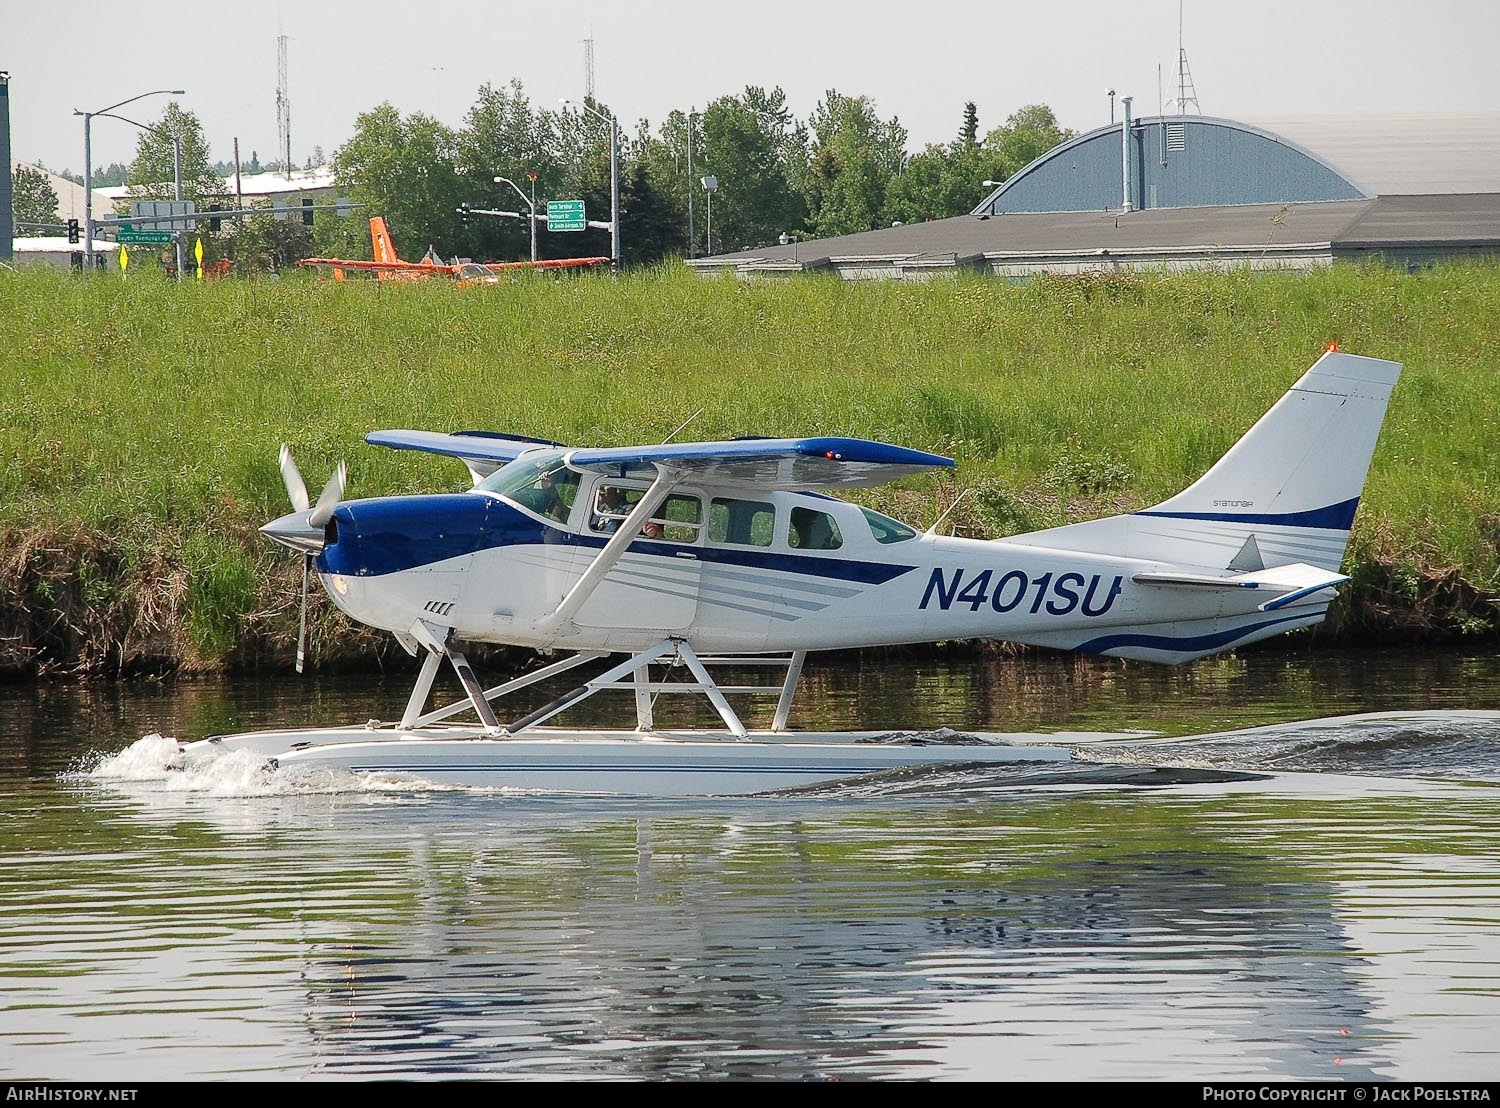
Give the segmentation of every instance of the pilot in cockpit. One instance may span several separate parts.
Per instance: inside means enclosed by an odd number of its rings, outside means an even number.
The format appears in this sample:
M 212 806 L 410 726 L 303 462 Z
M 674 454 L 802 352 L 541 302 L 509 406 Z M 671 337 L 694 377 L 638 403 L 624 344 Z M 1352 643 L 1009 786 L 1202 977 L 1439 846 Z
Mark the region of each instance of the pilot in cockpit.
M 627 501 L 624 491 L 619 486 L 605 484 L 600 486 L 595 502 L 595 509 L 590 521 L 591 529 L 597 533 L 611 534 L 617 531 L 625 516 L 633 509 L 634 503 Z M 646 538 L 662 538 L 662 526 L 658 523 L 649 520 L 639 533 Z

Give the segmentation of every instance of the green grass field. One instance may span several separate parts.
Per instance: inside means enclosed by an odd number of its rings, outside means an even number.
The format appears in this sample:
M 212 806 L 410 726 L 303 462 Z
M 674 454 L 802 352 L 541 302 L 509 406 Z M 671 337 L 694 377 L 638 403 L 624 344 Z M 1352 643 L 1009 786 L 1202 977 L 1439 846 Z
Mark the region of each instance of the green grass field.
M 0 272 L 0 529 L 6 534 L 9 621 L 34 645 L 0 665 L 28 672 L 55 655 L 57 666 L 112 667 L 133 657 L 208 669 L 279 656 L 296 613 L 284 588 L 294 570 L 254 529 L 287 507 L 275 460 L 280 443 L 291 443 L 310 486 L 319 486 L 339 458 L 350 464 L 350 497 L 467 486 L 463 467 L 450 460 L 365 446 L 361 437 L 372 428 L 494 429 L 592 445 L 657 441 L 702 409 L 680 438 L 828 434 L 877 438 L 956 457 L 957 475 L 868 492 L 861 499 L 925 528 L 964 485 L 976 488 L 952 519 L 964 533 L 998 535 L 1156 502 L 1198 477 L 1330 344 L 1406 363 L 1380 442 L 1350 552 L 1365 614 L 1345 626 L 1479 635 L 1496 627 L 1483 599 L 1500 595 L 1500 266 L 1443 267 L 1416 274 L 1342 265 L 1315 273 L 1203 273 L 1038 280 L 1017 286 L 983 276 L 928 284 L 845 284 L 830 276 L 779 283 L 703 279 L 676 268 L 622 277 L 525 275 L 502 287 L 287 278 L 172 284 L 150 273 L 83 279 L 45 271 Z

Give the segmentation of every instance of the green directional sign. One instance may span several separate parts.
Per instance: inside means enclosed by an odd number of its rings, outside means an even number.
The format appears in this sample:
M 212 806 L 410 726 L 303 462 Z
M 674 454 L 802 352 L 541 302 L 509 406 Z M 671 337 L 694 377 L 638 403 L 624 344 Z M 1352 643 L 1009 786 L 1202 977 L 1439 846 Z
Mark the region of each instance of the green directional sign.
M 566 200 L 564 201 L 549 201 L 547 205 L 548 229 L 554 231 L 580 231 L 586 229 L 587 223 L 585 215 L 584 200 Z
M 148 231 L 120 230 L 116 237 L 118 243 L 128 245 L 164 245 L 173 242 L 172 231 Z

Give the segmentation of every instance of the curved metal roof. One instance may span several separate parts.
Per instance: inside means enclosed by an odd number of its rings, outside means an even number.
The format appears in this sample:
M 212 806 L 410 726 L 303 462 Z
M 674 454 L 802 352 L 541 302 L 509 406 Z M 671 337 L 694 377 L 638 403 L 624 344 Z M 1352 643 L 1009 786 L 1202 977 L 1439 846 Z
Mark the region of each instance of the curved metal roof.
M 1132 131 L 1138 135 L 1157 125 L 1185 124 L 1255 137 L 1298 155 L 1345 183 L 1355 196 L 1469 194 L 1500 192 L 1500 111 L 1393 114 L 1334 114 L 1267 117 L 1251 122 L 1197 115 L 1147 116 L 1132 120 Z M 1096 128 L 1048 151 L 1008 179 L 972 210 L 975 215 L 1004 208 L 996 202 L 1008 193 L 1033 188 L 1050 173 L 1058 173 L 1057 183 L 1071 185 L 1078 177 L 1056 170 L 1083 148 L 1119 132 L 1119 123 Z M 1240 201 L 1215 196 L 1209 203 L 1256 202 L 1266 197 L 1247 197 Z M 1307 200 L 1321 198 L 1305 194 L 1296 199 Z M 1329 194 L 1326 199 L 1352 198 Z
M 1315 152 L 1372 195 L 1413 195 L 1500 192 L 1500 111 L 1347 115 L 1319 114 L 1258 118 L 1254 124 Z

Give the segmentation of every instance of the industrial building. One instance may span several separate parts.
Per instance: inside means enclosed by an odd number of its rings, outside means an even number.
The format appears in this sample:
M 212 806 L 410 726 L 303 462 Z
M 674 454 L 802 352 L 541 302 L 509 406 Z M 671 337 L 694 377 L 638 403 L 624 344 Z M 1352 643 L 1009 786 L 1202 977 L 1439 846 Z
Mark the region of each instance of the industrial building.
M 688 261 L 703 274 L 730 271 L 747 277 L 830 270 L 847 279 L 920 279 L 972 269 L 1004 276 L 1140 268 L 1321 266 L 1340 260 L 1375 260 L 1412 269 L 1455 258 L 1500 257 L 1500 112 L 1391 116 L 1304 116 L 1250 123 L 1195 115 L 1164 115 L 1132 120 L 1127 101 L 1125 119 L 1060 144 L 997 187 L 967 215 L 814 241 L 790 242 Z

